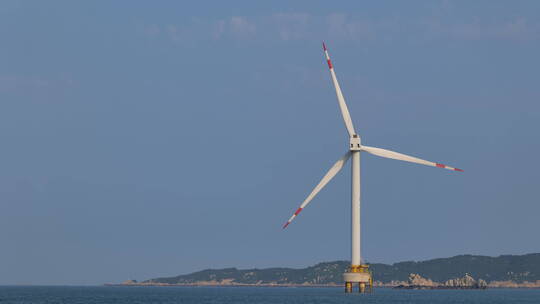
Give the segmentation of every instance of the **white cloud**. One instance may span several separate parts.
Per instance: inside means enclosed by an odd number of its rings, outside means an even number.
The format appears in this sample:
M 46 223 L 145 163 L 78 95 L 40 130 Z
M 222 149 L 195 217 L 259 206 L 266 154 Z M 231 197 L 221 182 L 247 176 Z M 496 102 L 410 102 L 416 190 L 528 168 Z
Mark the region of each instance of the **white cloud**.
M 305 38 L 309 35 L 309 28 L 311 20 L 311 15 L 304 13 L 279 13 L 271 16 L 271 27 L 274 27 L 278 34 L 281 40 L 297 40 Z
M 334 13 L 327 16 L 326 20 L 328 31 L 328 35 L 333 38 L 356 41 L 361 39 L 372 38 L 378 29 L 380 30 L 382 23 L 380 22 L 375 22 L 364 19 L 354 19 L 343 13 Z
M 226 30 L 226 22 L 223 20 L 218 20 L 213 27 L 212 35 L 213 39 L 218 39 L 222 37 Z
M 318 16 L 307 13 L 280 13 L 264 16 L 253 17 L 235 16 L 214 20 L 194 18 L 183 24 L 173 24 L 160 26 L 153 24 L 145 26 L 143 31 L 145 35 L 152 37 L 165 33 L 173 41 L 190 43 L 207 40 L 233 39 L 238 40 L 293 41 L 331 39 L 335 40 L 356 42 L 369 40 L 375 42 L 379 41 L 383 42 L 414 37 L 432 39 L 513 39 L 528 40 L 540 38 L 540 28 L 538 23 L 531 23 L 527 19 L 519 17 L 507 22 L 491 22 L 478 18 L 468 21 L 457 21 L 439 12 L 424 18 L 405 18 L 401 17 L 383 18 L 366 18 L 338 12 L 322 16 Z
M 230 28 L 230 32 L 235 35 L 243 38 L 250 37 L 254 34 L 256 33 L 256 25 L 247 20 L 248 19 L 244 17 L 234 16 L 233 15 L 228 22 Z
M 505 24 L 500 30 L 498 34 L 504 37 L 508 37 L 516 39 L 536 39 L 540 38 L 540 26 L 532 24 L 525 18 L 520 17 Z
M 444 24 L 437 22 L 431 22 L 430 25 L 432 31 L 440 36 L 449 36 L 457 39 L 480 40 L 488 39 L 507 40 L 535 40 L 539 38 L 540 30 L 539 25 L 528 22 L 525 18 L 519 17 L 509 21 L 497 23 L 492 22 L 488 23 L 476 18 L 474 21 L 466 23 Z

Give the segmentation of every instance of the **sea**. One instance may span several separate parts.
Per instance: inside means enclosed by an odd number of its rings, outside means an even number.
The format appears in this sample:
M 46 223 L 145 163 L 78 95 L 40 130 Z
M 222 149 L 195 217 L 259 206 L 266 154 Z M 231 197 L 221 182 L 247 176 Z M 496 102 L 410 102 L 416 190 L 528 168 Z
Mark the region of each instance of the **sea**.
M 485 304 L 512 303 L 523 303 L 540 304 L 540 289 L 498 289 L 476 290 L 399 290 L 387 288 L 375 288 L 371 294 L 344 294 L 343 288 L 285 287 L 193 287 L 93 286 L 0 286 L 0 304 L 46 304 L 98 304 L 156 303 L 163 304 L 175 303 L 188 304 L 231 304 L 235 303 L 244 304 L 269 304 L 280 303 L 289 304 L 312 303 L 338 304 L 347 303 L 424 303 L 428 304 L 465 303 Z

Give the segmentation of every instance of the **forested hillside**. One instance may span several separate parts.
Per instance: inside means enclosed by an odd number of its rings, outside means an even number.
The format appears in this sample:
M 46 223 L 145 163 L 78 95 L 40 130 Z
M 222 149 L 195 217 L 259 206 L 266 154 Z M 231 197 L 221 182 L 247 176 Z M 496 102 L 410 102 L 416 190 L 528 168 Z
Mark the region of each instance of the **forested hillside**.
M 377 263 L 371 264 L 374 280 L 386 283 L 393 281 L 406 281 L 412 272 L 434 281 L 441 282 L 455 278 L 462 277 L 467 273 L 478 279 L 482 279 L 488 282 L 497 281 L 513 281 L 519 283 L 526 281 L 530 282 L 540 280 L 540 253 L 521 255 L 505 255 L 497 257 L 466 255 L 461 255 L 448 258 L 441 258 L 417 262 L 401 262 L 389 265 Z M 202 282 L 224 284 L 342 284 L 342 274 L 350 264 L 344 261 L 335 262 L 326 262 L 302 269 L 282 268 L 254 269 L 239 270 L 235 268 L 219 269 L 210 269 L 180 276 L 152 279 L 142 283 L 193 284 Z

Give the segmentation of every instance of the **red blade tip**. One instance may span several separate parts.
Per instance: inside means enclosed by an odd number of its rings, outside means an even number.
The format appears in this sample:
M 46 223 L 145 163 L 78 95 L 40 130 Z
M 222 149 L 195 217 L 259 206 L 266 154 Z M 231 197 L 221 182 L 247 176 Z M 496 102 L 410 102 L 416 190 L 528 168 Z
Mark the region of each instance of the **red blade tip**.
M 282 228 L 283 229 L 287 228 L 287 227 L 290 223 L 291 222 L 287 222 L 287 224 L 286 222 Z
M 323 41 L 322 45 L 323 43 L 323 50 L 326 51 L 327 49 L 325 44 Z
M 464 172 L 464 170 L 456 168 L 455 167 L 455 171 Z

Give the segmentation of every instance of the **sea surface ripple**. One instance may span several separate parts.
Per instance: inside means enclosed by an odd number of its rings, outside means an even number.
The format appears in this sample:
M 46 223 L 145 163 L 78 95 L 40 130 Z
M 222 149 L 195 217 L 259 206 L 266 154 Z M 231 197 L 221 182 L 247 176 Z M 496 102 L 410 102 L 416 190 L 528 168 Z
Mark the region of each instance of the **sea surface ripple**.
M 0 304 L 54 304 L 58 303 L 83 304 L 125 304 L 150 303 L 167 304 L 171 303 L 194 304 L 215 304 L 219 303 L 228 304 L 269 304 L 278 303 L 289 304 L 312 303 L 338 304 L 357 303 L 424 303 L 428 304 L 467 303 L 483 304 L 514 303 L 540 303 L 540 289 L 499 289 L 477 290 L 399 290 L 383 288 L 376 288 L 372 294 L 344 294 L 342 288 L 316 288 L 304 287 L 300 288 L 278 287 L 146 287 L 96 286 L 92 287 L 66 286 L 0 286 Z

